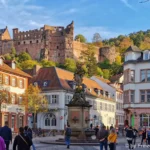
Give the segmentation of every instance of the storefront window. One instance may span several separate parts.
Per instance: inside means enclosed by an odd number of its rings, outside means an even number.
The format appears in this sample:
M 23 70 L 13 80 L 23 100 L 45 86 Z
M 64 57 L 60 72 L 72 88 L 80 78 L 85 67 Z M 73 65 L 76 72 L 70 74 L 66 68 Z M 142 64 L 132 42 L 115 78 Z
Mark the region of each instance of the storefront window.
M 143 127 L 143 126 L 148 127 L 150 126 L 150 114 L 141 114 L 140 117 L 140 126 Z

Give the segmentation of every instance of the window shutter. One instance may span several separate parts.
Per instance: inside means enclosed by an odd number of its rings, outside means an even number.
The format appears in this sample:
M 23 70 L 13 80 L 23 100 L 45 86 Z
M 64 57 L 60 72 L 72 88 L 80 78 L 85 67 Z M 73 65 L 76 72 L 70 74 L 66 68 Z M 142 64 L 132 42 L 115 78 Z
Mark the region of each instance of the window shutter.
M 59 95 L 56 95 L 56 103 L 59 104 Z

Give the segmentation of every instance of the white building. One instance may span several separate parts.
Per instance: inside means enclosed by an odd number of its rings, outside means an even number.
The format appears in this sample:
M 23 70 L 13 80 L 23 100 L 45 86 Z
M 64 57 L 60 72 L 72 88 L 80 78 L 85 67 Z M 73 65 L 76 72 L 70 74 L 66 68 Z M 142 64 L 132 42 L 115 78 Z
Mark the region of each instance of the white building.
M 123 91 L 122 91 L 119 83 L 110 83 L 110 81 L 100 77 L 99 77 L 94 76 L 90 78 L 92 79 L 104 89 L 104 90 L 109 92 L 110 98 L 111 96 L 114 100 L 115 98 L 116 104 L 116 118 L 115 122 L 117 126 L 121 126 L 124 125 L 124 117 L 123 102 Z M 119 77 L 122 78 L 122 76 Z
M 150 127 L 150 79 L 150 50 L 141 51 L 140 49 L 135 46 L 131 46 L 126 50 L 125 54 L 124 71 L 124 107 L 126 115 L 126 123 L 133 126 L 138 127 L 143 126 Z
M 64 106 L 69 103 L 73 96 L 73 89 L 74 91 L 76 85 L 75 84 L 73 80 L 73 73 L 70 72 L 59 68 L 54 67 L 51 67 L 47 68 L 42 68 L 34 69 L 37 71 L 33 76 L 32 84 L 37 84 L 41 87 L 42 91 L 42 94 L 46 95 L 47 98 L 49 103 L 49 111 L 46 113 L 39 113 L 37 117 L 37 127 L 39 127 L 43 129 L 49 129 L 64 130 L 65 125 L 67 125 L 68 113 L 67 106 Z M 103 90 L 101 86 L 100 86 L 93 80 L 88 78 L 84 78 L 83 83 L 83 85 L 86 89 L 86 99 L 91 103 L 89 104 L 93 105 L 90 111 L 90 120 L 89 124 L 93 122 L 93 126 L 102 124 L 103 122 L 106 126 L 110 126 L 111 124 L 115 124 L 115 101 L 109 97 L 108 92 Z

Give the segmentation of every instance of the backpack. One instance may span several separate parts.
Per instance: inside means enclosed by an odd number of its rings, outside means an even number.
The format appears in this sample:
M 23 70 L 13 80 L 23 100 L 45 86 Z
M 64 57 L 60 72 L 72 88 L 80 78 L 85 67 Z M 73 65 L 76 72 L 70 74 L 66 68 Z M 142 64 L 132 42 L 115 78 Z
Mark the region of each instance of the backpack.
M 150 138 L 150 132 L 149 130 L 147 134 L 148 138 Z
M 66 136 L 71 136 L 71 129 L 69 128 L 67 128 L 66 132 Z
M 137 136 L 137 133 L 134 129 L 133 131 L 133 135 L 136 136 Z

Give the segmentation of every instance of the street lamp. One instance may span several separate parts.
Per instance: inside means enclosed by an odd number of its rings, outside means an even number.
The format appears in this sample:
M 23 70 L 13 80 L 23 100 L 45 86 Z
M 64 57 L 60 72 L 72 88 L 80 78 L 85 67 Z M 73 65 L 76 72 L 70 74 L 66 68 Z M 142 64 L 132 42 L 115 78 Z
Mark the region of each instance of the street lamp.
M 18 129 L 19 127 L 20 121 L 19 114 L 20 112 L 21 114 L 22 110 L 21 108 L 16 108 L 16 111 L 18 115 Z

